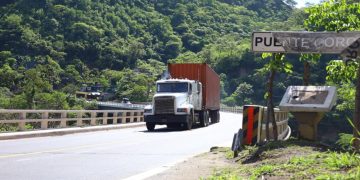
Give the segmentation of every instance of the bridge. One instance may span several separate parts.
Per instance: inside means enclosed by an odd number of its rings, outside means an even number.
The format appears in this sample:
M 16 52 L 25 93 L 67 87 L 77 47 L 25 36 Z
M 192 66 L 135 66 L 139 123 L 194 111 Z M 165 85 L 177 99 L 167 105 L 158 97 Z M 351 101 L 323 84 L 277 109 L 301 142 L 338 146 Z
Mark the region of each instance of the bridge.
M 40 137 L 0 141 L 0 176 L 4 179 L 50 179 L 91 179 L 145 179 L 178 162 L 207 151 L 214 146 L 231 146 L 233 134 L 242 126 L 242 108 L 222 107 L 220 122 L 204 128 L 196 127 L 189 131 L 170 130 L 165 126 L 161 126 L 153 132 L 147 132 L 143 122 L 143 110 L 14 110 L 0 110 L 0 127 L 6 124 L 17 128 L 20 132 L 9 132 L 0 134 L 16 134 L 26 132 L 36 132 L 75 129 L 76 128 L 88 129 L 95 127 L 121 126 L 133 124 L 140 125 L 132 128 L 112 130 L 72 134 L 64 136 Z M 285 126 L 286 112 L 278 116 L 279 126 Z M 33 129 L 28 131 L 30 125 Z
M 21 131 L 27 130 L 27 127 L 31 126 L 30 130 L 31 129 L 63 128 L 74 127 L 95 126 L 111 124 L 129 123 L 138 122 L 143 122 L 143 110 L 138 110 L 0 110 L 0 125 L 2 124 L 17 125 L 17 129 Z
M 139 122 L 144 122 L 143 112 L 144 113 L 143 107 L 146 105 L 118 103 L 98 102 L 98 103 L 107 107 L 120 108 L 129 108 L 125 110 L 13 110 L 9 109 L 5 110 L 0 110 L 0 125 L 7 125 L 14 128 L 11 130 L 23 131 L 40 129 L 53 129 L 77 127 L 99 126 L 113 124 L 111 125 Z M 288 123 L 288 112 L 281 111 L 275 107 L 275 119 L 277 123 L 279 134 L 278 139 L 284 139 L 288 134 L 290 130 Z M 261 113 L 261 135 L 258 140 L 259 143 L 265 139 L 265 125 L 266 121 L 264 118 L 267 112 L 265 107 L 265 111 Z M 221 106 L 221 112 L 228 112 L 242 114 L 243 109 L 238 107 L 231 107 Z M 270 124 L 270 129 L 272 132 L 272 124 Z
M 101 102 L 99 101 L 95 103 L 98 105 L 99 109 L 116 109 L 131 110 L 135 110 L 144 109 L 144 108 L 147 104 L 148 103 L 136 104 L 123 103 L 113 102 Z

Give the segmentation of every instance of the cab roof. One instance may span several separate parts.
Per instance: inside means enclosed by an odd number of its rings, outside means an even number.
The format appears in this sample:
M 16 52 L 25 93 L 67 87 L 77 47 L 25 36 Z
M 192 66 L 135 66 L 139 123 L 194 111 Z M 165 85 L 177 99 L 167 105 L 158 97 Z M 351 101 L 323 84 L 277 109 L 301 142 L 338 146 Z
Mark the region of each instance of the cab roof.
M 157 83 L 162 83 L 177 82 L 186 82 L 186 83 L 190 82 L 194 82 L 194 80 L 184 79 L 165 79 L 163 80 L 158 80 Z

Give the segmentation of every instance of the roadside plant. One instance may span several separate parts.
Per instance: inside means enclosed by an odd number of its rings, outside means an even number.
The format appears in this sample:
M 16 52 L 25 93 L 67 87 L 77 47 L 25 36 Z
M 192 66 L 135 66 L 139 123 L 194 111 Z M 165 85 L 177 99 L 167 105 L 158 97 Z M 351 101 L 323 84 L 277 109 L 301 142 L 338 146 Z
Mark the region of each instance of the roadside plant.
M 267 85 L 267 91 L 265 95 L 265 97 L 267 100 L 267 115 L 266 120 L 267 118 L 266 125 L 266 139 L 268 140 L 270 139 L 269 128 L 269 124 L 271 121 L 273 128 L 273 135 L 275 142 L 277 139 L 278 135 L 277 126 L 275 120 L 274 106 L 273 99 L 273 86 L 275 78 L 276 73 L 279 73 L 284 72 L 288 74 L 292 73 L 292 64 L 291 64 L 285 60 L 285 58 L 284 54 L 280 53 L 263 53 L 262 55 L 262 59 L 266 60 L 270 58 L 270 59 L 267 64 L 263 65 L 265 66 L 259 70 L 258 73 L 263 74 L 269 74 Z

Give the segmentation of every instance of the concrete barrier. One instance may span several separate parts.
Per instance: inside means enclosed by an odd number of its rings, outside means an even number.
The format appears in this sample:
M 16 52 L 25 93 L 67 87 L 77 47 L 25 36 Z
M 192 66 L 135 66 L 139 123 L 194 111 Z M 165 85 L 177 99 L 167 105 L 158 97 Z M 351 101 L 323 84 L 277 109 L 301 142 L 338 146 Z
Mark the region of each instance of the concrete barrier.
M 266 119 L 267 115 L 267 108 L 262 106 L 252 105 L 247 105 L 242 109 L 244 109 L 243 116 L 243 125 L 242 127 L 244 131 L 243 136 L 243 144 L 249 145 L 253 145 L 257 143 L 260 143 L 266 140 L 266 123 L 268 120 Z M 278 140 L 286 140 L 291 132 L 291 130 L 288 124 L 289 116 L 289 112 L 279 110 L 278 108 L 274 108 L 275 118 L 276 123 L 278 132 Z M 270 139 L 274 139 L 273 134 L 273 129 L 271 121 L 269 124 L 269 131 Z
M 56 129 L 60 128 L 92 126 L 112 124 L 121 124 L 137 122 L 143 122 L 143 110 L 16 110 L 4 109 L 0 111 L 0 125 L 8 124 L 9 125 L 16 125 L 19 131 L 23 131 L 27 130 L 27 125 L 31 125 L 32 129 L 43 129 L 43 130 L 51 128 Z

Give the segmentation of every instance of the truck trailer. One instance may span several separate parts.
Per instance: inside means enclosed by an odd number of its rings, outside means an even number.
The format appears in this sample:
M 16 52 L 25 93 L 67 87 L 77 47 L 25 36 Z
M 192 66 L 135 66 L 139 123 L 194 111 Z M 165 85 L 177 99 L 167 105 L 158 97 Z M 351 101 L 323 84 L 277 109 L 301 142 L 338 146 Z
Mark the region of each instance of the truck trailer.
M 212 123 L 218 123 L 220 119 L 219 109 L 220 111 L 220 79 L 216 72 L 204 63 L 185 63 L 181 64 L 168 64 L 168 71 L 171 78 L 159 80 L 156 83 L 156 92 L 152 99 L 152 103 L 144 108 L 144 119 L 148 131 L 153 131 L 156 125 L 166 125 L 170 128 L 175 128 L 180 127 L 186 130 L 190 130 L 195 123 L 199 123 L 201 127 L 205 127 Z

